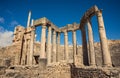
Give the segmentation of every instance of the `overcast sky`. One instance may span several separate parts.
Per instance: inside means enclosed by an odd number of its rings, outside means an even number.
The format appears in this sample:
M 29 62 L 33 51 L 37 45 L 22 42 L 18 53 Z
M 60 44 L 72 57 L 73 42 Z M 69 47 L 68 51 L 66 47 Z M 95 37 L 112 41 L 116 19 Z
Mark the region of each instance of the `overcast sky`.
M 27 22 L 27 18 L 29 10 L 33 11 L 32 12 L 32 17 L 33 19 L 37 19 L 42 17 L 46 17 L 56 25 L 56 26 L 61 27 L 65 26 L 67 24 L 72 24 L 73 22 L 80 23 L 80 20 L 82 16 L 86 11 L 86 10 L 95 5 L 97 5 L 99 9 L 103 9 L 103 15 L 106 31 L 108 40 L 109 39 L 120 39 L 120 33 L 119 35 L 120 29 L 120 0 L 0 0 L 0 46 L 5 46 L 11 44 L 12 42 L 14 27 L 20 24 L 21 25 L 25 27 L 26 27 Z M 98 27 L 96 17 L 94 17 L 92 18 L 92 22 L 94 37 L 94 41 L 97 42 L 99 41 Z M 77 31 L 77 43 L 80 44 L 81 44 L 81 35 L 80 31 Z M 40 39 L 40 35 L 41 31 L 40 32 L 40 27 L 38 27 L 36 32 L 37 34 L 37 41 L 41 40 Z M 72 44 L 72 33 L 70 32 L 68 33 L 69 37 L 69 44 Z M 65 43 L 64 42 L 64 37 L 62 33 L 61 35 L 61 44 Z M 8 33 L 10 34 L 7 34 Z

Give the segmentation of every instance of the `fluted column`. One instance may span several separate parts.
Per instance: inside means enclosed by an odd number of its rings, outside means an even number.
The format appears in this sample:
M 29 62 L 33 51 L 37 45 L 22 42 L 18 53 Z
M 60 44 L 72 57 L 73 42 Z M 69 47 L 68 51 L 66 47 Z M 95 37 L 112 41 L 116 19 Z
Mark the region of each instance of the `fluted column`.
M 93 35 L 92 31 L 93 33 L 92 28 L 90 21 L 90 20 L 87 21 L 88 31 L 88 36 L 89 46 L 89 50 L 90 62 L 90 66 L 95 66 L 96 65 L 95 58 L 94 45 Z
M 56 32 L 57 31 L 53 30 L 53 62 L 56 62 Z
M 48 66 L 51 62 L 51 26 L 49 26 L 48 29 L 48 38 L 47 51 L 47 64 Z
M 65 59 L 68 63 L 69 60 L 68 49 L 68 35 L 67 31 L 64 31 L 64 49 L 65 55 Z
M 46 58 L 45 49 L 46 37 L 46 25 L 43 25 L 42 27 L 41 40 L 41 49 L 40 54 L 40 58 L 45 59 Z
M 35 27 L 32 27 L 31 36 L 30 49 L 30 50 L 29 63 L 29 65 L 32 65 L 33 63 L 33 57 L 34 45 L 35 32 L 34 29 L 35 31 Z M 32 21 L 32 25 L 30 26 L 33 26 L 33 19 Z
M 97 13 L 98 25 L 100 37 L 101 48 L 103 53 L 102 52 L 103 56 L 103 60 L 104 66 L 112 66 L 111 58 L 110 53 L 108 49 L 108 45 L 107 41 L 106 34 L 104 26 L 104 23 L 102 15 L 102 11 L 99 10 Z
M 73 44 L 73 63 L 75 63 L 76 51 L 77 44 L 76 43 L 76 31 L 72 31 Z
M 89 65 L 88 60 L 88 53 L 87 46 L 86 33 L 85 27 L 84 25 L 81 29 L 82 39 L 82 44 L 83 56 L 83 61 L 84 65 Z
M 57 61 L 61 60 L 60 59 L 60 54 L 59 56 L 60 50 L 60 32 L 58 32 L 57 35 Z

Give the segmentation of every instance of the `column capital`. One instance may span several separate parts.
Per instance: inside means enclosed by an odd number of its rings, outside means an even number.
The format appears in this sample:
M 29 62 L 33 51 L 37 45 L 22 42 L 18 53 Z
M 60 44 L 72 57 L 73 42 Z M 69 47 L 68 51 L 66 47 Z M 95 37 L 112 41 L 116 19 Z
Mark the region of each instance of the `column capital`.
M 42 25 L 42 28 L 46 29 L 46 25 Z
M 53 35 L 56 35 L 56 31 L 54 29 L 53 31 Z
M 51 26 L 48 26 L 48 32 L 52 31 L 52 30 Z
M 48 26 L 48 29 L 52 29 L 52 27 L 50 26 Z
M 61 34 L 61 32 L 57 32 L 57 34 Z
M 76 30 L 72 30 L 72 32 L 76 32 Z
M 47 26 L 47 23 L 42 23 L 42 26 Z
M 98 17 L 102 16 L 102 10 L 98 10 L 96 13 L 96 14 Z
M 31 29 L 31 31 L 34 31 L 35 30 L 35 26 L 32 26 Z
M 67 33 L 69 32 L 65 31 L 64 32 L 64 36 L 65 36 L 69 35 Z

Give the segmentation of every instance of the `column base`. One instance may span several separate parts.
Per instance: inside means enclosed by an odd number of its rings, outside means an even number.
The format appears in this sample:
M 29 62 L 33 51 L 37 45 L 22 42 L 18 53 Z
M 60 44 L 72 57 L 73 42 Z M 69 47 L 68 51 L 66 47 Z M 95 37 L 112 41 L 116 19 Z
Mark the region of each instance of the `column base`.
M 104 64 L 103 67 L 112 67 L 112 64 Z
M 90 64 L 91 67 L 96 67 L 96 64 Z
M 45 58 L 41 58 L 40 57 L 39 62 L 40 67 L 45 68 L 46 68 L 47 63 L 47 59 Z

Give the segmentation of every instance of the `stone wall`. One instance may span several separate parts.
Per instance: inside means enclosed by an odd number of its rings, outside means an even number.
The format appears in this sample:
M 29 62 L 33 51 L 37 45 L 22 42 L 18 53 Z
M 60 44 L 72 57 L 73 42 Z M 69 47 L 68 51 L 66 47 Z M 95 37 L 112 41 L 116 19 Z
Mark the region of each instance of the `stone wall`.
M 4 68 L 0 68 L 3 70 L 0 70 L 1 71 L 0 74 L 0 78 L 71 78 L 71 75 L 70 66 L 66 64 L 62 64 L 58 63 L 60 64 L 50 66 L 46 68 L 42 68 L 42 67 L 38 65 L 28 66 L 13 66 L 6 69 Z
M 19 46 L 15 45 L 10 45 L 12 46 L 8 46 L 6 47 L 0 48 L 0 66 L 4 66 L 13 65 L 15 64 L 15 57 L 16 59 L 15 55 L 16 56 L 20 53 L 17 53 L 21 50 L 19 50 Z
M 117 67 L 120 66 L 120 60 L 119 62 L 120 58 L 120 40 L 108 40 L 109 48 L 109 52 L 110 50 L 112 60 L 113 66 Z M 103 64 L 102 54 L 101 50 L 100 43 L 94 43 L 94 46 L 96 58 L 96 62 L 97 64 L 95 65 L 99 66 L 102 66 Z M 82 57 L 80 58 L 76 58 L 79 59 L 84 60 L 83 56 L 82 47 L 83 46 L 78 46 L 77 49 L 77 55 L 80 56 Z M 69 60 L 70 63 L 73 62 L 73 47 L 71 46 L 69 46 L 69 56 L 70 62 Z M 62 59 L 63 57 L 64 50 L 64 46 L 63 45 L 59 48 L 61 48 L 60 51 L 60 52 L 59 55 L 60 53 L 59 59 Z M 88 49 L 88 55 L 89 53 L 89 47 Z M 89 56 L 88 57 L 89 59 Z
M 120 66 L 120 60 L 119 62 L 120 58 L 120 40 L 108 40 L 109 47 L 110 55 L 111 53 L 112 62 L 113 66 L 117 67 Z M 100 45 L 99 43 L 95 43 L 94 45 L 95 47 L 96 58 L 97 66 L 102 66 L 103 61 L 102 60 L 102 54 L 101 50 Z
M 120 78 L 120 69 L 116 68 L 106 68 L 96 67 L 92 68 L 94 67 L 90 67 L 78 68 L 71 66 L 71 78 Z
M 9 63 L 10 60 L 10 65 L 14 65 L 15 57 L 15 56 L 19 54 L 18 52 L 20 52 L 19 49 L 19 45 L 11 45 L 11 46 L 0 48 L 0 65 L 5 65 L 7 61 Z M 120 60 L 119 62 L 120 56 L 120 40 L 110 40 L 108 41 L 109 45 L 109 49 L 111 54 L 113 66 L 117 67 L 120 66 Z M 96 43 L 94 44 L 96 57 L 97 66 L 102 66 L 102 61 L 103 63 L 102 58 L 102 54 L 101 50 L 100 45 L 99 43 Z M 64 46 L 62 45 L 61 44 L 60 49 L 57 55 L 58 61 L 60 61 L 64 60 Z M 34 50 L 34 56 L 35 56 L 39 55 L 40 49 L 40 43 L 38 42 L 39 43 L 35 43 Z M 69 48 L 69 52 L 68 50 L 69 54 L 69 60 L 70 58 L 69 62 L 72 63 L 73 61 L 73 48 L 70 44 Z M 77 55 L 81 56 L 81 58 L 76 58 L 79 59 L 84 60 L 83 57 L 82 46 L 78 46 L 77 49 Z M 52 55 L 53 57 L 53 54 Z
M 61 49 L 60 50 L 58 55 L 59 61 L 61 61 L 63 62 L 53 63 L 54 64 L 47 67 L 43 68 L 44 67 L 39 65 L 27 66 L 12 66 L 10 65 L 14 65 L 15 57 L 15 56 L 19 54 L 18 52 L 20 52 L 19 49 L 19 45 L 13 45 L 6 47 L 0 49 L 0 77 L 3 78 L 89 78 L 119 78 L 120 76 L 120 57 L 120 40 L 110 40 L 108 41 L 109 45 L 109 49 L 111 54 L 112 60 L 112 61 L 114 68 L 108 68 L 100 67 L 98 66 L 102 66 L 102 54 L 99 42 L 94 44 L 95 48 L 96 58 L 97 66 L 99 67 L 92 67 L 88 66 L 82 67 L 75 67 L 75 66 L 70 64 L 68 65 L 61 60 L 65 59 L 64 58 L 64 46 L 60 46 Z M 40 50 L 40 43 L 35 43 L 34 56 L 37 56 Z M 69 62 L 72 63 L 73 61 L 73 53 L 72 46 L 69 46 Z M 77 48 L 77 54 L 82 56 L 82 48 L 83 47 L 79 46 Z M 84 60 L 83 57 L 80 59 Z M 79 59 L 81 58 L 76 58 Z
M 117 67 L 120 66 L 120 41 L 112 40 L 114 41 L 110 41 L 109 44 L 109 49 L 111 53 L 112 60 L 113 66 Z

